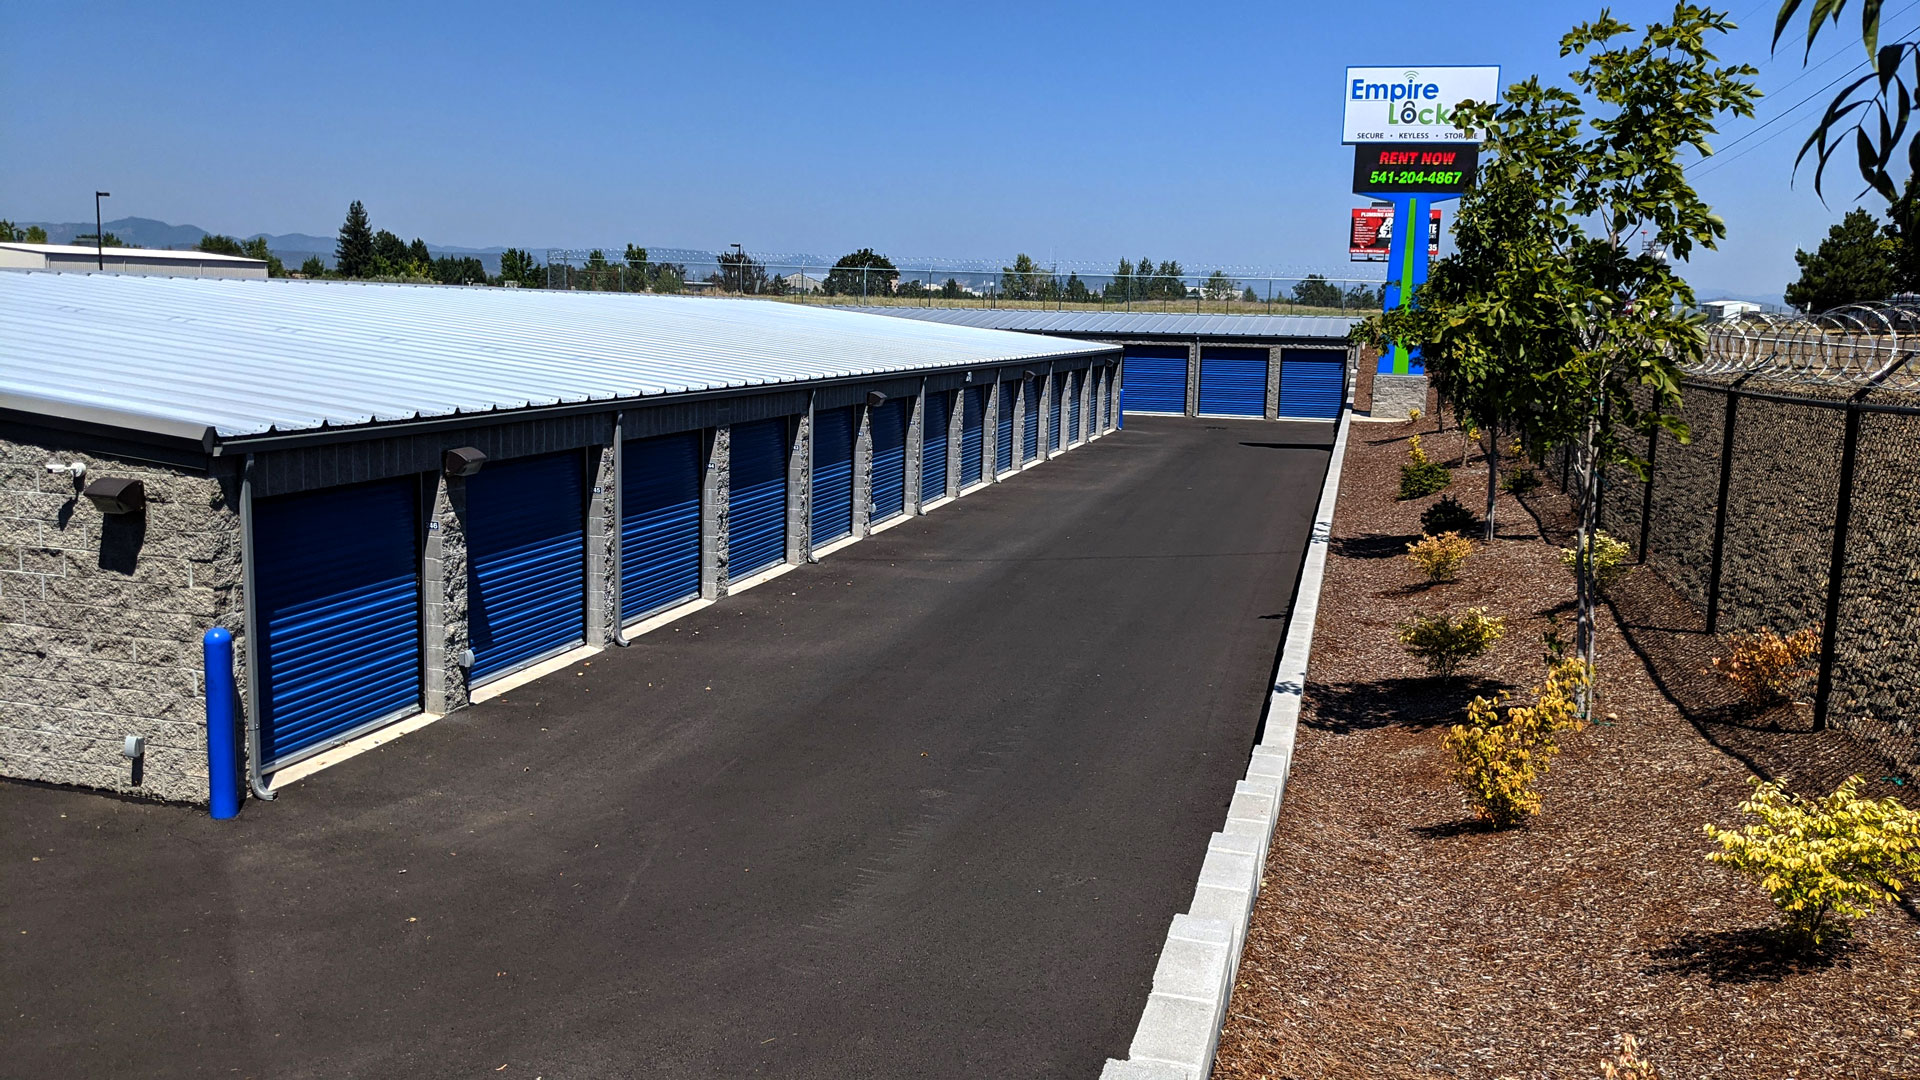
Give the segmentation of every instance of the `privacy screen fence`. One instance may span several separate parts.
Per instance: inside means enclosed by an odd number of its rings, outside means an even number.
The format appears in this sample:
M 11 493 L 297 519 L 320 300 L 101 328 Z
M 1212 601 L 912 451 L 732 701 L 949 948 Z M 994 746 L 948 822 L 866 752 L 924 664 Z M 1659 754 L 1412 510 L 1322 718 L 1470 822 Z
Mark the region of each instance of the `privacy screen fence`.
M 1812 728 L 1842 730 L 1872 758 L 1906 779 L 1920 777 L 1920 467 L 1920 309 L 1860 308 L 1811 317 L 1758 317 L 1713 328 L 1707 360 L 1682 386 L 1688 441 L 1665 434 L 1640 439 L 1636 450 L 1651 463 L 1648 480 L 1616 465 L 1601 475 L 1600 529 L 1632 546 L 1633 557 L 1659 574 L 1690 630 L 1711 637 L 1769 629 L 1785 635 L 1812 628 L 1821 642 L 1810 687 Z M 1572 475 L 1564 449 L 1546 464 L 1565 491 Z M 1696 680 L 1703 672 L 1684 670 L 1668 676 Z

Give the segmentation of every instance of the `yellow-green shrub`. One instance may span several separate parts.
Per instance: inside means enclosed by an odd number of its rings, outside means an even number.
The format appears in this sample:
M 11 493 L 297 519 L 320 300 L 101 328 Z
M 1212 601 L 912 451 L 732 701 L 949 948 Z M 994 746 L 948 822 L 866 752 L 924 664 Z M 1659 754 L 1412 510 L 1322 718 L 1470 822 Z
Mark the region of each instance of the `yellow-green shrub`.
M 1417 423 L 1422 419 L 1424 414 L 1423 409 L 1417 406 L 1408 409 L 1408 418 L 1409 422 Z
M 1407 558 L 1419 568 L 1430 582 L 1452 581 L 1463 562 L 1474 553 L 1475 544 L 1457 532 L 1447 531 L 1435 536 L 1429 536 L 1407 545 L 1408 553 Z
M 1409 653 L 1422 660 L 1429 670 L 1443 678 L 1451 676 L 1459 664 L 1484 654 L 1504 633 L 1504 618 L 1488 615 L 1484 606 L 1465 609 L 1457 619 L 1441 614 L 1417 613 L 1396 628 L 1397 636 Z
M 1813 947 L 1846 930 L 1831 923 L 1834 917 L 1859 918 L 1868 915 L 1877 901 L 1897 897 L 1904 886 L 1900 876 L 1920 871 L 1920 811 L 1909 810 L 1891 798 L 1872 800 L 1857 795 L 1858 775 L 1843 782 L 1829 797 L 1811 799 L 1786 792 L 1780 784 L 1751 779 L 1755 793 L 1739 807 L 1743 813 L 1759 820 L 1738 829 L 1720 829 L 1710 823 L 1704 826 L 1706 835 L 1723 849 L 1706 855 L 1709 861 L 1731 865 L 1765 889 L 1782 915 L 1794 944 Z
M 1651 1060 L 1641 1054 L 1637 1041 L 1632 1034 L 1625 1034 L 1622 1039 L 1622 1048 L 1618 1056 L 1603 1059 L 1601 1063 L 1602 1080 L 1660 1080 L 1659 1073 Z
M 1714 669 L 1729 680 L 1748 700 L 1758 705 L 1790 698 L 1817 670 L 1806 663 L 1818 654 L 1821 646 L 1821 628 L 1813 625 L 1789 635 L 1782 635 L 1765 627 L 1753 634 L 1733 634 L 1730 640 L 1730 656 L 1712 660 Z
M 1408 462 L 1401 466 L 1401 477 L 1398 497 L 1403 500 L 1421 497 L 1442 490 L 1451 483 L 1451 472 L 1442 464 L 1432 461 L 1423 449 L 1420 435 L 1409 436 Z
M 1591 536 L 1588 544 L 1589 552 L 1589 569 L 1596 581 L 1603 585 L 1611 583 L 1625 568 L 1625 564 L 1631 553 L 1629 545 L 1597 529 Z M 1561 562 L 1572 572 L 1578 572 L 1578 548 L 1561 548 Z
M 1535 690 L 1535 705 L 1509 705 L 1506 693 L 1492 698 L 1476 697 L 1468 707 L 1468 723 L 1451 727 L 1443 736 L 1443 746 L 1455 762 L 1449 777 L 1461 788 L 1478 817 L 1499 829 L 1522 824 L 1540 811 L 1541 799 L 1535 784 L 1549 771 L 1553 757 L 1559 752 L 1557 735 L 1581 727 L 1578 696 L 1591 683 L 1585 665 L 1576 658 L 1551 664 L 1546 681 Z

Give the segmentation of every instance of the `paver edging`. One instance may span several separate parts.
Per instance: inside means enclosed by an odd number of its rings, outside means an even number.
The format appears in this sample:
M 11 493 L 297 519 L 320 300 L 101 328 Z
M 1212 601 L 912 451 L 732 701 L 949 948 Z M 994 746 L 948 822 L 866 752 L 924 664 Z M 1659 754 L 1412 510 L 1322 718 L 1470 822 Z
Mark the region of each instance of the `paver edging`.
M 1290 768 L 1350 424 L 1352 407 L 1350 399 L 1343 409 L 1314 518 L 1259 743 L 1253 749 L 1244 779 L 1237 782 L 1222 831 L 1211 835 L 1190 911 L 1175 916 L 1155 972 L 1151 991 L 1125 1060 L 1108 1059 L 1100 1080 L 1205 1080 L 1210 1074 Z M 1224 960 L 1224 976 L 1215 987 L 1210 979 L 1196 978 L 1196 972 L 1214 960 Z

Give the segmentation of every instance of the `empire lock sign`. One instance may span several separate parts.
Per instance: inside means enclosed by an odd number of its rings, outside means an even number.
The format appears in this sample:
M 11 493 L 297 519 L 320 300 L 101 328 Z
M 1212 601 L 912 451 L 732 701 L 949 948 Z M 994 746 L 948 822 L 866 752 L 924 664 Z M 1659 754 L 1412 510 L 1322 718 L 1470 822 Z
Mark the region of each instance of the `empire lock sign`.
M 1454 112 L 1462 101 L 1493 102 L 1499 97 L 1499 67 L 1350 67 L 1346 70 L 1343 142 L 1455 142 L 1473 138 L 1455 127 Z
M 1365 143 L 1355 146 L 1353 188 L 1354 194 L 1427 193 L 1445 195 L 1459 195 L 1473 182 L 1477 169 L 1478 143 Z

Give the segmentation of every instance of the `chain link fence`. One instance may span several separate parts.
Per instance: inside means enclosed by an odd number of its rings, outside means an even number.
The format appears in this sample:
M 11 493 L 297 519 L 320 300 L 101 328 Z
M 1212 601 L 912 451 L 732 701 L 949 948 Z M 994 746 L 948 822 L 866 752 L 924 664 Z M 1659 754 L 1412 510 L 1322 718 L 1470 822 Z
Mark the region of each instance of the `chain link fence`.
M 1380 310 L 1382 282 L 1377 278 L 1336 278 L 1314 273 L 1274 274 L 1228 268 L 1188 271 L 1175 261 L 1129 273 L 1072 266 L 1065 268 L 1006 267 L 949 260 L 937 265 L 880 265 L 876 257 L 858 265 L 759 256 L 744 252 L 705 253 L 680 251 L 651 255 L 637 248 L 624 253 L 605 250 L 550 250 L 545 270 L 546 288 L 596 291 L 746 297 L 796 303 L 865 306 L 973 307 L 1212 314 L 1363 315 Z

